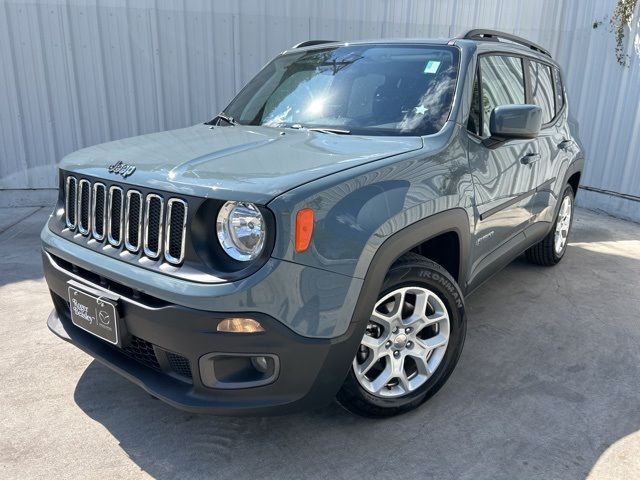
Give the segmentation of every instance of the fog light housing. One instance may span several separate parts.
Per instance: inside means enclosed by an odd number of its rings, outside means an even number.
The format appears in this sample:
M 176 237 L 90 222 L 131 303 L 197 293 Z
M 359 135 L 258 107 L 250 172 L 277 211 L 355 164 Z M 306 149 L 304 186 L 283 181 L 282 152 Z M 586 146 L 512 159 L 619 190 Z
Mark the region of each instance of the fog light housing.
M 204 386 L 219 389 L 241 389 L 259 387 L 273 383 L 278 376 L 280 368 L 278 355 L 267 353 L 248 353 L 214 352 L 202 356 L 199 360 L 200 377 Z
M 264 329 L 258 321 L 250 318 L 227 318 L 218 323 L 217 330 L 218 332 L 235 333 L 257 333 L 264 332 Z

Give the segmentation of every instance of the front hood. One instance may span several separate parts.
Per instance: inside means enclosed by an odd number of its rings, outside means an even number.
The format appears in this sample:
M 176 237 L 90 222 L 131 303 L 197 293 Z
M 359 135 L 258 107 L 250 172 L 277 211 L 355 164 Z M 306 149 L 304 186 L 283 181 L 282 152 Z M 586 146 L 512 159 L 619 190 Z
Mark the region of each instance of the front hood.
M 202 124 L 186 128 L 134 137 L 93 146 L 73 153 L 64 158 L 60 168 L 78 173 L 143 187 L 189 195 L 226 200 L 243 200 L 263 204 L 291 188 L 327 175 L 372 161 L 422 148 L 423 144 L 421 137 L 385 137 L 340 135 L 301 130 L 248 126 L 211 127 Z M 124 180 L 120 175 L 108 172 L 107 167 L 120 161 L 136 167 L 135 172 Z

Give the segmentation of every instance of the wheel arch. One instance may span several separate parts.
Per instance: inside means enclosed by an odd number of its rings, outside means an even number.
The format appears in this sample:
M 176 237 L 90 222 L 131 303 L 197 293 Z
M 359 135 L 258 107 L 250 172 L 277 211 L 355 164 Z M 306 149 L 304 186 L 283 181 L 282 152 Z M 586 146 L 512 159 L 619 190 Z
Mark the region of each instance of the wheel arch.
M 385 276 L 394 262 L 404 254 L 419 249 L 425 245 L 429 245 L 429 241 L 447 235 L 455 235 L 458 240 L 457 262 L 458 270 L 456 275 L 452 275 L 457 281 L 463 293 L 465 292 L 470 252 L 470 239 L 471 235 L 468 214 L 463 208 L 454 208 L 433 215 L 418 221 L 402 229 L 388 237 L 375 252 L 368 267 L 354 313 L 353 320 L 367 319 L 374 305 L 384 280 Z
M 574 196 L 577 196 L 582 171 L 578 170 L 578 171 L 573 172 L 569 178 L 568 177 L 567 183 L 572 186 L 574 192 Z
M 411 251 L 418 253 L 442 265 L 454 277 L 462 288 L 466 283 L 466 276 L 471 234 L 468 213 L 462 208 L 457 207 L 435 214 L 409 225 L 388 237 L 377 249 L 369 265 L 365 278 L 365 284 L 373 278 L 383 278 L 393 263 L 404 254 Z M 455 258 L 455 262 L 449 262 L 449 268 L 441 264 L 448 262 L 443 260 L 443 253 L 431 250 L 438 247 L 439 240 L 447 237 L 454 238 L 457 242 L 456 246 L 446 245 L 447 249 Z
M 563 182 L 560 186 L 560 190 L 564 192 L 564 186 L 568 184 L 572 186 L 574 192 L 574 196 L 577 196 L 579 186 L 584 166 L 584 157 L 581 155 L 577 155 L 569 165 L 564 173 Z
M 411 251 L 433 261 L 443 267 L 457 282 L 460 278 L 460 264 L 461 258 L 459 233 L 454 230 L 450 230 L 432 237 L 411 249 Z

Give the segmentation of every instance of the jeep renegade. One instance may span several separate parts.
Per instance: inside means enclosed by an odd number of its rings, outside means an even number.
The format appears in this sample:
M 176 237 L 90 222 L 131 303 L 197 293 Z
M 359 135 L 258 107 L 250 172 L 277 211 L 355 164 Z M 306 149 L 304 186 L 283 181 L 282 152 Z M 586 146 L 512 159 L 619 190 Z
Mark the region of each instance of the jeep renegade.
M 450 376 L 460 356 L 466 333 L 464 297 L 521 253 L 538 265 L 555 265 L 565 254 L 584 157 L 569 113 L 561 70 L 544 48 L 511 34 L 477 29 L 450 40 L 307 41 L 284 52 L 263 68 L 222 112 L 204 124 L 120 140 L 80 150 L 64 158 L 59 169 L 59 201 L 42 233 L 44 269 L 55 307 L 48 320 L 49 329 L 158 398 L 186 411 L 234 414 L 288 412 L 325 405 L 334 398 L 349 411 L 368 416 L 389 416 L 413 409 L 437 392 Z

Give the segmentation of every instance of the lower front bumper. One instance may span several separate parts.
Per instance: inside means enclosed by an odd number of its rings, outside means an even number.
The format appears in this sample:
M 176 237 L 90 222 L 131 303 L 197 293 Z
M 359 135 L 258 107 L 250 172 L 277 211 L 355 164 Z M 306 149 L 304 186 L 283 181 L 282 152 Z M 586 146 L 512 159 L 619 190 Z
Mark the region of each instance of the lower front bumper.
M 149 393 L 178 408 L 193 412 L 229 415 L 287 413 L 324 406 L 332 400 L 343 382 L 359 344 L 360 322 L 353 322 L 344 335 L 331 339 L 319 339 L 300 336 L 271 317 L 253 312 L 246 314 L 262 323 L 265 331 L 257 334 L 237 334 L 216 332 L 217 325 L 227 314 L 192 309 L 168 303 L 158 299 L 130 297 L 122 292 L 119 296 L 118 309 L 126 334 L 122 348 L 113 346 L 77 327 L 71 322 L 67 300 L 67 284 L 68 280 L 83 281 L 90 288 L 102 288 L 98 283 L 85 280 L 81 274 L 66 273 L 52 264 L 53 259 L 44 253 L 45 275 L 56 307 L 47 321 L 50 330 L 63 339 L 75 345 L 118 373 L 137 384 Z M 264 354 L 277 356 L 279 365 L 277 377 L 270 384 L 249 388 L 210 388 L 203 384 L 199 366 L 200 359 L 213 352 L 224 354 Z M 169 361 L 179 359 L 177 368 Z M 239 311 L 232 316 L 243 316 Z

